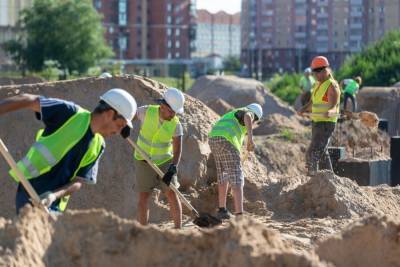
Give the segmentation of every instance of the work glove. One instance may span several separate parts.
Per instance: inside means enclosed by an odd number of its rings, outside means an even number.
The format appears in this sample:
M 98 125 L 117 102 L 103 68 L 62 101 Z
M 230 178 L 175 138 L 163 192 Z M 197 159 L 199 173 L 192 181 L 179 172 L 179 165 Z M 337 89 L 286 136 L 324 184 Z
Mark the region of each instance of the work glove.
M 165 184 L 169 186 L 173 177 L 177 172 L 177 166 L 175 164 L 171 164 L 168 169 L 168 170 L 164 175 L 162 179 L 162 180 Z
M 42 204 L 47 207 L 50 207 L 52 204 L 56 199 L 56 195 L 53 193 L 49 191 L 46 192 L 40 195 L 41 203 Z
M 121 131 L 120 133 L 123 138 L 125 139 L 129 137 L 130 135 L 130 128 L 129 126 L 125 126 Z

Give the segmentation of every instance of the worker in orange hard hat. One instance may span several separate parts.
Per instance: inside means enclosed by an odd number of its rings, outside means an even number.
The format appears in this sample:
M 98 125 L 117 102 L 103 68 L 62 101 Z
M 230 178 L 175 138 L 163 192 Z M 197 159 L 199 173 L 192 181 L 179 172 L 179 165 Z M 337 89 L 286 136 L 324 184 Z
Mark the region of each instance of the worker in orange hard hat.
M 319 170 L 319 163 L 325 163 L 324 166 L 332 170 L 332 166 L 327 149 L 330 139 L 334 131 L 337 121 L 339 113 L 340 93 L 339 85 L 332 75 L 328 59 L 322 56 L 317 56 L 312 60 L 311 65 L 312 72 L 316 80 L 312 90 L 311 100 L 297 113 L 303 116 L 306 112 L 309 113 L 312 120 L 312 139 L 306 155 L 306 163 L 309 175 L 312 176 Z

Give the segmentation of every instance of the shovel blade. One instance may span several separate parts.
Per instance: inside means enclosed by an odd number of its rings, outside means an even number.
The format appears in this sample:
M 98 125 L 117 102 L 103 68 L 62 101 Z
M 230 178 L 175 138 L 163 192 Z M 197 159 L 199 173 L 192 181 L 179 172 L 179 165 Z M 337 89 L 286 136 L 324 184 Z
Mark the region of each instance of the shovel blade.
M 206 213 L 202 213 L 194 219 L 193 223 L 199 226 L 200 227 L 207 227 L 207 228 L 222 224 L 222 221 L 219 219 L 211 215 Z

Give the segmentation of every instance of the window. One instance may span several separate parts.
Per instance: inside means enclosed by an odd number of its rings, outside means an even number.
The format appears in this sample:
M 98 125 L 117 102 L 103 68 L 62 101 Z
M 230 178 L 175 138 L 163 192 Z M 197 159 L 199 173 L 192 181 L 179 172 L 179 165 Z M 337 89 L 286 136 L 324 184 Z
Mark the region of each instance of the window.
M 178 29 L 180 28 L 176 29 L 176 36 L 180 36 L 180 29 Z
M 180 57 L 180 53 L 178 52 L 176 52 L 175 55 L 176 58 L 179 58 Z
M 180 41 L 176 41 L 175 46 L 176 48 L 180 48 Z
M 167 24 L 171 24 L 172 22 L 172 20 L 171 16 L 167 16 Z
M 95 6 L 98 10 L 99 9 L 102 7 L 102 3 L 101 0 L 96 0 L 95 2 Z

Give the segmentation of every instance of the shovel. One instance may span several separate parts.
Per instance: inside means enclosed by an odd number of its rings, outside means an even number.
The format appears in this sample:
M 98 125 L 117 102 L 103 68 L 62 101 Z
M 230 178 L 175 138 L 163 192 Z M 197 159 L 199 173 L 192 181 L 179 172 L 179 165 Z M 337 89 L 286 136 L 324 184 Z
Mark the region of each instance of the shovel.
M 221 224 L 222 222 L 221 220 L 209 214 L 205 213 L 199 213 L 173 184 L 170 184 L 169 187 L 170 188 L 177 194 L 182 201 L 185 206 L 192 212 L 195 218 L 194 219 L 193 223 L 201 227 L 212 227 Z M 163 177 L 164 173 L 159 169 L 157 165 L 154 164 L 146 153 L 146 152 L 141 149 L 138 145 L 129 138 L 125 138 L 129 143 L 146 161 L 154 170 L 159 176 L 159 177 Z
M 34 206 L 38 207 L 44 210 L 48 213 L 49 213 L 49 211 L 47 207 L 46 207 L 42 204 L 39 196 L 28 180 L 27 180 L 23 174 L 18 168 L 16 163 L 14 159 L 1 139 L 0 140 L 0 151 L 3 156 L 7 162 L 9 166 L 10 166 L 17 176 L 22 185 L 29 195 Z

